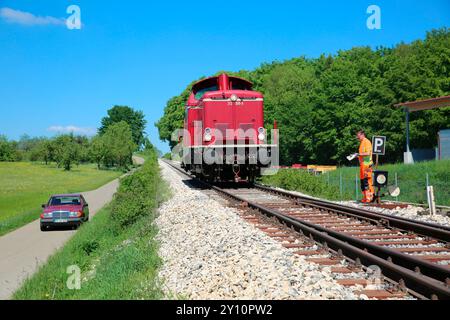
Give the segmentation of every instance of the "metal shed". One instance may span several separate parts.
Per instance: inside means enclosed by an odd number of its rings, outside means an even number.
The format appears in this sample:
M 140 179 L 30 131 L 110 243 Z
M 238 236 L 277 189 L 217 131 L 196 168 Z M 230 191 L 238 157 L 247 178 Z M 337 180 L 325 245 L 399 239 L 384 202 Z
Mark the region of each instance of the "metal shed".
M 438 156 L 439 160 L 448 159 L 450 159 L 450 129 L 446 129 L 448 130 L 443 130 L 439 132 L 438 147 Z
M 442 97 L 434 98 L 416 101 L 400 103 L 395 105 L 397 107 L 403 107 L 405 111 L 406 119 L 406 151 L 404 155 L 404 163 L 415 163 L 410 149 L 410 133 L 409 116 L 410 112 L 414 112 L 418 111 L 425 110 L 435 109 L 443 107 L 450 107 L 450 96 L 444 96 Z

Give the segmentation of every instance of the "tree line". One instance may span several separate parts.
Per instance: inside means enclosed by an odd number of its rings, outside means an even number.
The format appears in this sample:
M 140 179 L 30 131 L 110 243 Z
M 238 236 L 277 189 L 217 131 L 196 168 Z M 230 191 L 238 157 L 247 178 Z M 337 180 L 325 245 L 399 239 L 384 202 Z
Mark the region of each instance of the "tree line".
M 149 140 L 145 135 L 145 129 L 146 121 L 142 112 L 126 106 L 116 106 L 108 111 L 108 115 L 102 119 L 102 124 L 96 136 L 89 138 L 85 136 L 76 135 L 72 133 L 59 135 L 51 138 L 43 137 L 31 137 L 27 135 L 22 136 L 18 141 L 8 140 L 6 136 L 0 135 L 0 161 L 41 161 L 47 164 L 54 163 L 59 167 L 69 170 L 75 165 L 83 163 L 96 163 L 99 169 L 115 167 L 125 169 L 132 164 L 132 156 L 134 152 L 143 148 L 153 148 Z
M 342 50 L 334 55 L 323 55 L 314 59 L 301 57 L 282 62 L 265 63 L 253 71 L 228 72 L 232 74 L 246 78 L 254 83 L 254 89 L 262 92 L 265 96 L 265 115 L 266 127 L 270 129 L 276 119 L 280 130 L 280 157 L 283 164 L 302 163 L 338 164 L 344 163 L 346 155 L 355 152 L 358 143 L 355 138 L 355 131 L 361 128 L 370 136 L 378 134 L 387 136 L 388 140 L 385 160 L 391 162 L 400 161 L 403 157 L 405 141 L 405 115 L 402 109 L 393 106 L 397 103 L 446 95 L 450 94 L 450 27 L 429 31 L 424 40 L 418 40 L 409 44 L 401 43 L 391 48 L 382 47 L 375 49 L 368 47 L 358 47 L 348 50 Z M 437 132 L 442 129 L 450 128 L 450 107 L 411 113 L 411 143 L 413 148 L 431 148 L 437 145 Z M 184 106 L 193 83 L 199 80 L 194 81 L 179 95 L 168 100 L 163 116 L 156 124 L 159 130 L 160 138 L 174 144 L 170 140 L 173 130 L 183 127 Z

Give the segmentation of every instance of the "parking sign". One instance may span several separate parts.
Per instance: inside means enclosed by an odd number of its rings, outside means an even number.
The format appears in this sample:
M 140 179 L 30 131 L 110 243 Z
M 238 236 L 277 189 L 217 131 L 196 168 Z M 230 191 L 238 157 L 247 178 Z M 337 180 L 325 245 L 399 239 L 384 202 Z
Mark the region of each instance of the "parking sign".
M 372 140 L 373 152 L 373 154 L 378 155 L 385 155 L 386 139 L 386 137 L 384 136 L 374 136 Z

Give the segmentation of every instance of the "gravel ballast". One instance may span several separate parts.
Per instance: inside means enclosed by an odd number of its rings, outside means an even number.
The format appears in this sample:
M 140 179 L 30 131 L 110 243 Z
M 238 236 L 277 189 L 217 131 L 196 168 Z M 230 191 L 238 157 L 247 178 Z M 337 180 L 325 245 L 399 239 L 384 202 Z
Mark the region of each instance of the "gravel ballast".
M 237 209 L 226 207 L 200 191 L 192 189 L 183 182 L 183 177 L 161 161 L 162 175 L 172 189 L 173 197 L 160 208 L 158 217 L 155 222 L 159 229 L 158 240 L 161 244 L 159 253 L 164 262 L 159 274 L 167 298 L 210 299 L 360 299 L 365 297 L 357 295 L 349 288 L 339 285 L 334 281 L 329 268 L 324 268 L 306 261 L 303 257 L 296 255 L 240 217 Z

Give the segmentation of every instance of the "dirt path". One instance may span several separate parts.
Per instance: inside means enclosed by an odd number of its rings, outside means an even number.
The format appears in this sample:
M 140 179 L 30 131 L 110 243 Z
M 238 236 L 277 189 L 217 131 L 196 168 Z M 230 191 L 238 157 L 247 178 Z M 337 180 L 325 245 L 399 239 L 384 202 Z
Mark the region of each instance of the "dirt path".
M 4 236 L 0 237 L 0 300 L 9 299 L 13 293 L 17 290 L 26 278 L 30 276 L 58 249 L 62 247 L 67 240 L 73 236 L 76 231 L 62 231 L 40 232 L 39 219 L 33 222 Z M 119 185 L 119 178 L 95 190 L 83 193 L 89 205 L 91 218 L 103 207 L 112 200 L 113 196 Z M 139 164 L 144 162 L 142 158 L 134 157 L 135 162 Z

